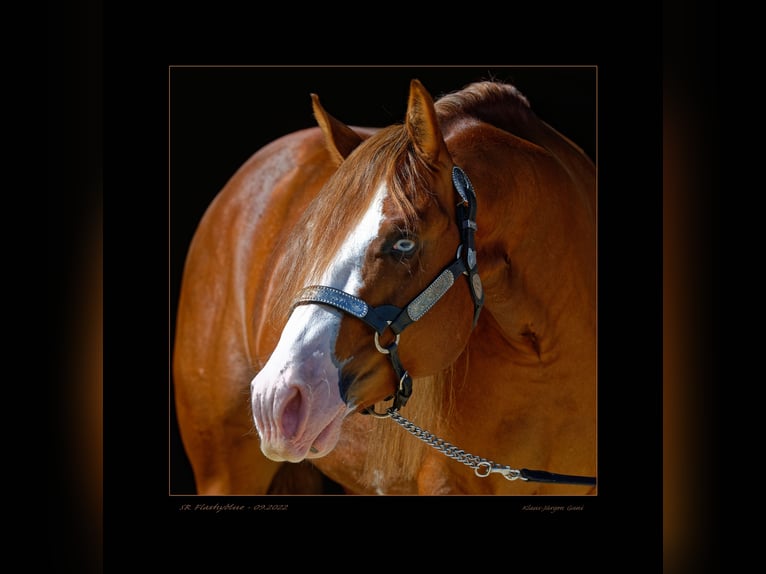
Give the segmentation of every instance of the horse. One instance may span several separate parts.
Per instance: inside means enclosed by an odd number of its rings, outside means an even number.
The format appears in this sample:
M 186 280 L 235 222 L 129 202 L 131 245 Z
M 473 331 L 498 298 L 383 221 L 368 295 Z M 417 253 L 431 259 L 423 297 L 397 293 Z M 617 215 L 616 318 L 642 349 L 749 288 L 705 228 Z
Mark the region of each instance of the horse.
M 180 433 L 193 470 L 198 495 L 324 494 L 393 495 L 592 495 L 597 493 L 597 201 L 595 165 L 579 146 L 535 115 L 526 97 L 511 83 L 483 79 L 435 99 L 417 78 L 410 81 L 405 121 L 382 128 L 349 126 L 326 111 L 315 93 L 310 98 L 317 125 L 285 135 L 260 149 L 244 163 L 212 201 L 197 228 L 187 254 L 179 298 L 173 358 L 174 392 Z

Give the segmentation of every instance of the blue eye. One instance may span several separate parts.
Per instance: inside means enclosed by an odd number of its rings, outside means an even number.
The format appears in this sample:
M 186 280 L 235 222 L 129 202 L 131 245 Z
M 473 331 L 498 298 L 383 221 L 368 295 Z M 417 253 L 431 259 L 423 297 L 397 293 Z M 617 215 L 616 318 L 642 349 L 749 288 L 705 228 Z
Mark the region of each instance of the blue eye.
M 409 253 L 413 251 L 416 247 L 416 242 L 411 239 L 404 238 L 400 239 L 394 243 L 393 248 L 396 251 L 403 253 Z

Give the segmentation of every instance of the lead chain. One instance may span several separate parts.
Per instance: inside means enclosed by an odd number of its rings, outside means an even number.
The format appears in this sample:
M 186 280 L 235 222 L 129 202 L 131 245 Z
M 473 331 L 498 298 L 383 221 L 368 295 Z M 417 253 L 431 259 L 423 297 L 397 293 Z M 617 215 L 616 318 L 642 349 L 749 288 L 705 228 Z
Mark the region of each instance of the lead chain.
M 487 477 L 491 473 L 500 473 L 508 480 L 522 479 L 521 471 L 508 466 L 500 465 L 490 460 L 468 453 L 444 440 L 421 428 L 399 414 L 390 407 L 387 412 L 391 419 L 396 422 L 413 435 L 438 451 L 455 460 L 473 469 L 477 477 Z

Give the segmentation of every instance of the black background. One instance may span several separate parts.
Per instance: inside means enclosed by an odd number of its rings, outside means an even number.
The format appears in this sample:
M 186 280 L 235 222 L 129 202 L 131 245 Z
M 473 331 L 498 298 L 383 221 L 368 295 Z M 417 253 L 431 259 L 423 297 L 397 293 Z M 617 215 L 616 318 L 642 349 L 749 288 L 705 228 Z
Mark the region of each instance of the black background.
M 309 93 L 316 93 L 331 114 L 351 125 L 380 127 L 403 121 L 410 80 L 418 77 L 435 97 L 459 89 L 471 82 L 491 78 L 513 83 L 527 97 L 538 116 L 581 146 L 592 159 L 596 161 L 597 66 L 560 67 L 507 67 L 487 66 L 465 67 L 225 67 L 180 66 L 169 69 L 170 165 L 170 286 L 171 337 L 184 258 L 196 226 L 209 203 L 241 164 L 260 147 L 289 132 L 316 125 L 311 110 Z M 180 444 L 171 400 L 171 493 L 189 494 L 194 492 L 190 471 Z
M 715 171 L 712 139 L 717 129 L 717 6 L 681 0 L 637 6 L 517 5 L 501 16 L 488 9 L 437 10 L 425 21 L 393 7 L 375 8 L 371 17 L 320 7 L 250 15 L 224 5 L 170 9 L 112 5 L 106 13 L 98 0 L 48 7 L 48 156 L 47 279 L 52 337 L 49 408 L 51 428 L 43 443 L 53 459 L 43 487 L 50 563 L 58 569 L 96 573 L 106 568 L 138 571 L 159 560 L 173 570 L 263 567 L 263 556 L 276 557 L 285 568 L 305 557 L 311 564 L 361 563 L 348 557 L 356 547 L 384 567 L 412 567 L 410 557 L 459 566 L 525 567 L 551 571 L 606 568 L 654 572 L 663 567 L 661 362 L 662 120 L 681 134 L 683 187 L 670 190 L 684 208 L 677 233 L 687 234 L 683 283 L 696 321 L 688 332 L 686 361 L 697 371 L 679 384 L 688 401 L 676 414 L 694 460 L 681 471 L 686 509 L 678 516 L 686 535 L 666 573 L 713 571 L 718 552 L 712 536 L 714 419 L 709 324 L 711 251 L 709 242 Z M 186 192 L 195 198 L 174 215 L 176 175 L 169 180 L 169 65 L 283 63 L 441 62 L 445 63 L 598 64 L 600 445 L 599 494 L 584 513 L 554 516 L 525 515 L 503 497 L 461 499 L 398 498 L 306 500 L 280 516 L 178 512 L 180 497 L 169 497 L 168 402 L 170 320 L 179 254 L 206 202 L 253 149 L 252 133 L 242 139 L 241 157 L 228 156 L 214 171 L 206 161 L 198 169 L 209 181 Z M 82 500 L 91 474 L 70 455 L 90 449 L 71 428 L 91 410 L 72 389 L 78 377 L 65 363 L 84 344 L 87 358 L 96 356 L 74 322 L 83 285 L 81 269 L 93 264 L 83 246 L 103 221 L 104 289 L 103 449 L 90 454 L 103 458 L 103 514 Z M 406 87 L 384 101 L 387 122 L 399 121 Z M 329 110 L 350 123 L 364 122 L 340 113 L 353 107 L 316 88 Z M 523 86 L 540 115 L 568 134 L 540 109 L 540 99 Z M 302 112 L 282 113 L 280 121 L 310 110 L 303 94 Z M 287 552 L 271 544 L 287 540 Z M 270 123 L 269 113 L 255 122 Z

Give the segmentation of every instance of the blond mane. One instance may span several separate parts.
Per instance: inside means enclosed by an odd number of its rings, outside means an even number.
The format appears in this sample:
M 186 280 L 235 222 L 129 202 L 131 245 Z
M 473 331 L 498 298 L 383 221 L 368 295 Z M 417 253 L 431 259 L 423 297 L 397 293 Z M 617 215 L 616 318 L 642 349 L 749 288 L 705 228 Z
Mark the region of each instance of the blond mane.
M 386 477 L 387 481 L 407 483 L 417 479 L 418 470 L 422 467 L 424 456 L 433 448 L 414 437 L 406 430 L 388 419 L 375 419 L 367 444 L 365 460 L 361 480 L 367 488 L 374 489 L 378 473 Z M 450 367 L 442 372 L 426 377 L 413 378 L 413 395 L 400 413 L 410 421 L 433 434 L 441 436 L 445 433 L 445 427 L 455 407 L 455 392 L 466 382 L 457 378 L 454 367 Z M 377 410 L 381 412 L 391 404 L 377 405 Z

